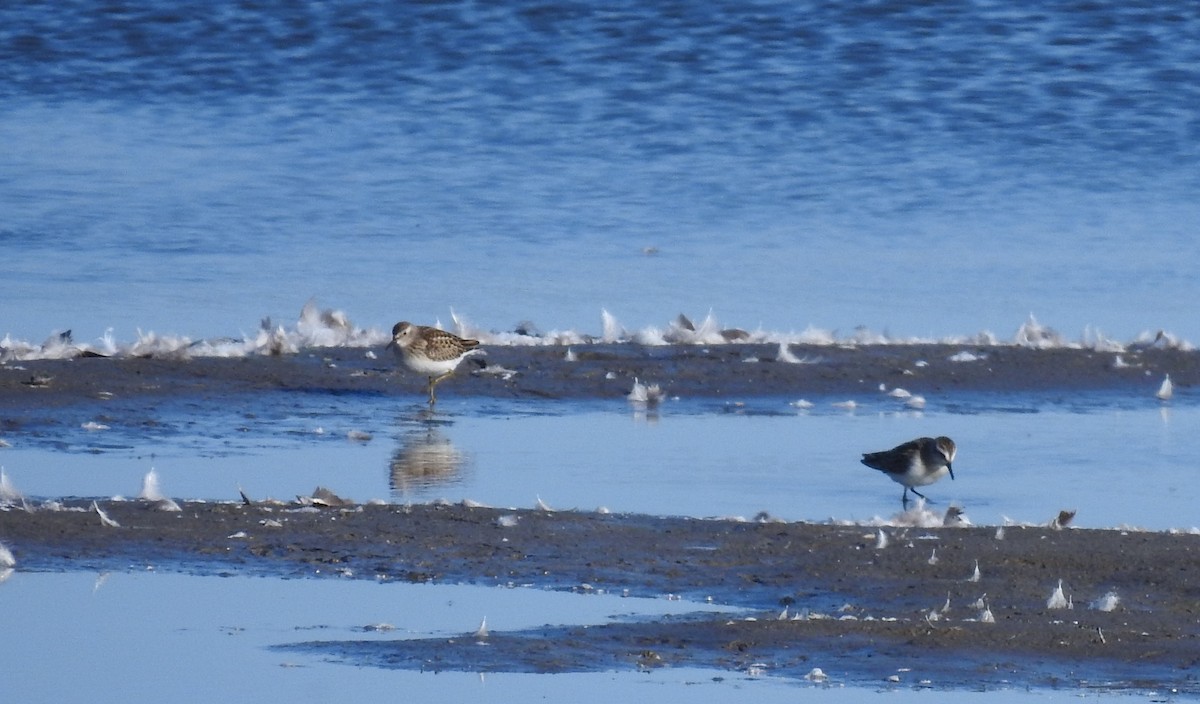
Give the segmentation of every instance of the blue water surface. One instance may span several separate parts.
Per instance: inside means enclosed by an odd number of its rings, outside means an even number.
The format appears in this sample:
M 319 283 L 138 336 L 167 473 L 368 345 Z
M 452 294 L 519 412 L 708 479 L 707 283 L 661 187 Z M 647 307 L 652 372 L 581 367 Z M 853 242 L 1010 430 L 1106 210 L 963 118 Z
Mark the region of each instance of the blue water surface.
M 1189 3 L 996 2 L 667 2 L 252 2 L 65 0 L 0 4 L 0 335 L 36 342 L 67 328 L 80 340 L 138 338 L 138 330 L 206 338 L 253 333 L 264 316 L 291 323 L 309 298 L 345 311 L 357 325 L 387 329 L 397 320 L 448 321 L 452 308 L 485 329 L 508 330 L 518 323 L 599 333 L 602 308 L 633 329 L 711 310 L 726 325 L 777 330 L 868 328 L 900 336 L 1011 335 L 1030 313 L 1074 338 L 1088 325 L 1122 341 L 1159 328 L 1200 341 L 1200 237 L 1200 5 Z M 483 403 L 446 394 L 437 423 L 420 416 L 421 400 L 253 398 L 249 408 L 163 407 L 153 428 L 64 411 L 53 426 L 6 434 L 0 459 L 9 482 L 30 497 L 135 495 L 150 468 L 176 498 L 294 497 L 321 485 L 360 501 L 476 500 L 493 505 L 751 518 L 761 510 L 784 520 L 886 520 L 899 510 L 900 486 L 857 463 L 858 454 L 936 432 L 959 440 L 956 477 L 926 488 L 938 508 L 958 503 L 977 524 L 1044 523 L 1062 509 L 1078 509 L 1078 526 L 1192 530 L 1196 525 L 1196 401 L 1188 388 L 1164 405 L 1146 398 L 935 398 L 918 414 L 883 396 L 858 399 L 852 411 L 826 397 L 805 411 L 776 398 L 720 406 L 683 398 L 650 412 L 626 404 Z M 97 590 L 94 575 L 23 573 L 0 585 L 8 619 L 0 655 L 27 678 L 6 685 L 20 699 L 46 698 L 55 682 L 64 697 L 152 702 L 195 684 L 231 698 L 327 699 L 357 692 L 504 701 L 527 698 L 858 701 L 864 691 L 773 680 L 740 673 L 675 670 L 557 676 L 398 673 L 286 657 L 268 647 L 400 618 L 398 586 L 117 574 Z M 421 634 L 471 631 L 497 600 L 437 585 L 421 595 L 448 603 L 444 615 L 408 626 Z M 912 692 L 909 673 L 890 700 L 1058 701 L 1080 692 Z M 535 624 L 549 600 L 501 607 Z M 162 654 L 154 663 L 126 656 L 136 651 Z
M 1123 340 L 1157 327 L 1200 339 L 1191 304 L 1200 294 L 1195 223 L 1200 221 L 1200 10 L 1190 5 L 1057 2 L 1026 7 L 997 2 L 735 3 L 324 3 L 80 2 L 8 3 L 0 16 L 0 239 L 6 258 L 0 332 L 35 341 L 68 327 L 87 340 L 112 327 L 120 340 L 145 330 L 205 337 L 251 331 L 262 316 L 291 319 L 313 295 L 366 326 L 447 318 L 452 307 L 486 328 L 509 329 L 519 321 L 598 332 L 601 307 L 635 327 L 713 310 L 728 324 L 779 330 L 868 326 L 902 335 L 1009 334 L 1032 312 L 1073 336 L 1089 324 Z

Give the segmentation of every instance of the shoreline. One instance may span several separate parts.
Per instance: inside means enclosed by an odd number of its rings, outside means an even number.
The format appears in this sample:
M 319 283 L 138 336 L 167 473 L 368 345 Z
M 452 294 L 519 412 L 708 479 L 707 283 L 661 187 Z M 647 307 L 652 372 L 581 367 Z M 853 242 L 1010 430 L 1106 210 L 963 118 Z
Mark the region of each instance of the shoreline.
M 180 502 L 181 511 L 162 511 L 149 501 L 96 501 L 118 527 L 104 526 L 89 500 L 73 499 L 28 511 L 13 507 L 0 512 L 0 537 L 15 554 L 18 569 L 38 571 L 110 571 L 148 568 L 196 574 L 480 584 L 707 600 L 744 609 L 746 614 L 618 621 L 599 627 L 548 627 L 512 633 L 492 632 L 482 654 L 472 638 L 301 643 L 287 646 L 350 662 L 406 669 L 520 672 L 568 672 L 667 666 L 696 666 L 736 672 L 761 664 L 769 674 L 800 680 L 815 667 L 848 684 L 877 685 L 900 670 L 908 685 L 927 680 L 938 688 L 1026 686 L 1045 687 L 1167 688 L 1180 694 L 1200 694 L 1200 611 L 1200 535 L 1009 526 L 998 536 L 996 527 L 888 528 L 888 547 L 878 548 L 878 528 L 858 525 L 738 521 L 562 511 L 517 510 L 446 504 L 318 506 Z M 1052 609 L 1046 604 L 1061 579 L 1072 609 Z M 982 603 L 995 622 L 984 622 Z
M 797 363 L 781 361 L 779 345 L 748 344 L 643 346 L 634 344 L 599 344 L 582 347 L 493 347 L 463 361 L 456 373 L 439 387 L 449 396 L 547 400 L 624 398 L 635 380 L 660 386 L 666 396 L 734 399 L 767 396 L 879 395 L 882 389 L 902 388 L 914 394 L 1118 392 L 1151 399 L 1168 373 L 1178 391 L 1200 384 L 1200 352 L 1153 348 L 1117 354 L 1090 350 L 932 344 L 847 347 L 793 344 L 788 350 Z M 116 398 L 216 396 L 275 391 L 393 396 L 421 395 L 426 379 L 398 368 L 390 354 L 379 348 L 310 348 L 293 355 L 178 359 L 85 357 L 0 364 L 0 416 L 6 421 L 31 409 L 101 403 Z M 570 348 L 575 361 L 565 359 Z

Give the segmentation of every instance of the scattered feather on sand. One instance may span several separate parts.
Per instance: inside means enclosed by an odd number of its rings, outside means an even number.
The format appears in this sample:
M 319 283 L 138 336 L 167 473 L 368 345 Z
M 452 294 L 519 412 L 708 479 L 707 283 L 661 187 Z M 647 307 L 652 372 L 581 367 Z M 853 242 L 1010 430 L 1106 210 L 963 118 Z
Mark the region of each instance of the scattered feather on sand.
M 627 398 L 630 402 L 650 405 L 660 403 L 666 395 L 658 384 L 644 385 L 636 377 L 633 386 Z
M 482 620 L 479 626 L 473 634 L 474 637 L 478 639 L 487 639 L 489 632 L 487 625 L 486 615 Z
M 14 568 L 16 564 L 15 558 L 10 548 L 4 543 L 0 541 L 0 568 L 9 569 Z
M 978 618 L 981 623 L 995 623 L 995 618 L 986 601 L 987 600 L 983 600 L 983 610 Z
M 158 473 L 153 467 L 143 478 L 142 487 L 137 499 L 152 503 L 157 510 L 169 511 L 181 511 L 181 507 L 172 499 L 164 495 L 160 487 Z
M 981 573 L 978 560 L 974 560 L 974 567 L 972 575 L 966 581 L 973 583 L 977 583 L 981 581 Z
M 815 364 L 820 362 L 820 358 L 812 358 L 807 355 L 803 357 L 797 357 L 791 351 L 787 342 L 780 342 L 779 349 L 776 359 L 779 362 L 791 364 Z
M 104 510 L 100 508 L 97 502 L 94 499 L 90 507 L 99 517 L 102 525 L 108 527 L 120 527 L 120 524 L 116 521 L 110 518 Z
M 1169 375 L 1170 374 L 1166 374 L 1156 394 L 1157 398 L 1164 401 L 1172 399 L 1174 387 Z
M 877 538 L 875 546 L 876 550 L 886 549 L 889 544 L 888 534 L 880 528 L 877 533 Z
M 484 367 L 475 370 L 470 373 L 474 376 L 494 376 L 504 381 L 508 381 L 518 375 L 518 371 L 507 368 L 499 364 L 488 363 Z
M 924 499 L 918 498 L 913 506 L 893 515 L 887 522 L 876 518 L 874 523 L 896 527 L 934 528 L 945 526 L 944 516 L 929 509 Z
M 800 358 L 796 357 L 790 350 L 788 344 L 782 341 L 779 345 L 779 349 L 775 359 L 779 362 L 790 364 L 797 364 L 801 363 Z
M 16 488 L 7 474 L 1 466 L 0 469 L 0 506 L 5 506 L 20 505 L 24 500 L 23 494 Z
M 1125 361 L 1122 355 L 1116 354 L 1112 363 L 1112 368 L 1117 370 L 1131 368 L 1139 367 L 1139 364 L 1131 364 Z
M 978 361 L 984 357 L 980 356 L 964 350 L 948 357 L 949 362 L 964 363 Z
M 947 508 L 942 520 L 943 527 L 971 526 L 973 524 L 960 506 L 952 505 Z
M 1048 609 L 1065 609 L 1069 607 L 1069 602 L 1063 591 L 1063 580 L 1059 579 L 1057 586 L 1048 599 L 1046 604 Z
M 1116 591 L 1110 591 L 1089 604 L 1091 609 L 1105 612 L 1110 612 L 1116 609 L 1119 604 L 1119 597 Z
M 155 468 L 151 468 L 143 477 L 142 486 L 141 490 L 138 496 L 139 499 L 149 501 L 158 501 L 165 498 L 161 490 L 158 475 Z

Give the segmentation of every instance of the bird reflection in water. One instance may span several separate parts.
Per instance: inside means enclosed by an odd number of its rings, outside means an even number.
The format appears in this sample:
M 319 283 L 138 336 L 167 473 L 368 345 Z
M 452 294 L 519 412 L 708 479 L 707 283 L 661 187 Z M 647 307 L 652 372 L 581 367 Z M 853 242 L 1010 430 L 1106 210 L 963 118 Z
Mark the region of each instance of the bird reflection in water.
M 434 426 L 405 432 L 399 446 L 391 457 L 389 475 L 391 491 L 394 496 L 407 496 L 409 492 L 418 492 L 435 487 L 463 482 L 463 470 L 467 463 L 467 456 L 453 446 L 449 438 Z

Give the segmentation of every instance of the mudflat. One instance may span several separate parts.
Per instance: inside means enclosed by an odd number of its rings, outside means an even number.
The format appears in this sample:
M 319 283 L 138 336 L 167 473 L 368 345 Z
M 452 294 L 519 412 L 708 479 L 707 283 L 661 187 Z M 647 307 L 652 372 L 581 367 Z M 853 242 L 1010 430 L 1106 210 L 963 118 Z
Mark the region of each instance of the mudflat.
M 844 683 L 881 683 L 889 679 L 938 687 L 1039 686 L 1163 688 L 1181 693 L 1200 694 L 1200 535 L 1021 526 L 917 528 L 697 519 L 566 511 L 512 510 L 460 505 L 322 505 L 182 502 L 178 511 L 165 511 L 149 501 L 72 501 L 0 511 L 0 533 L 23 570 L 107 570 L 154 568 L 194 573 L 500 585 L 681 598 L 732 605 L 744 611 L 574 627 L 548 627 L 513 633 L 491 631 L 481 649 L 475 636 L 430 640 L 315 642 L 293 646 L 366 664 L 424 670 L 556 672 L 691 665 L 738 671 L 756 668 L 781 676 L 803 678 L 817 668 Z M 1067 607 L 1050 607 L 1060 581 Z M 106 526 L 96 508 L 118 525 Z
M 39 502 L 9 500 L 0 511 L 0 540 L 10 547 L 21 570 L 91 570 L 158 569 L 198 573 L 498 585 L 707 600 L 739 608 L 739 612 L 490 633 L 483 649 L 471 633 L 452 639 L 306 643 L 293 646 L 357 662 L 396 668 L 544 672 L 692 665 L 801 678 L 818 668 L 839 682 L 876 684 L 895 677 L 902 683 L 954 688 L 1016 685 L 1162 688 L 1194 696 L 1200 687 L 1200 535 L 1021 526 L 923 528 L 725 520 L 566 511 L 512 510 L 478 506 L 180 501 L 178 512 L 147 502 L 68 498 Z M 881 385 L 922 394 L 1112 392 L 1150 398 L 1166 373 L 1184 390 L 1200 381 L 1200 354 L 1189 350 L 1148 348 L 1112 353 L 1089 350 L 957 345 L 790 346 L 796 364 L 782 360 L 778 345 L 661 346 L 597 345 L 578 346 L 569 362 L 563 347 L 496 347 L 465 363 L 438 395 L 540 400 L 624 397 L 635 377 L 673 396 L 725 399 L 877 394 Z M 136 425 L 138 408 L 164 398 L 236 403 L 243 394 L 290 392 L 422 397 L 425 380 L 398 371 L 382 351 L 340 348 L 241 358 L 80 358 L 0 364 L 0 430 L 8 437 L 51 432 L 65 415 L 79 412 Z M 1060 582 L 1067 608 L 1050 607 Z M 97 508 L 118 525 L 105 525 Z
M 454 377 L 442 383 L 446 395 L 549 400 L 559 399 L 620 398 L 629 393 L 633 379 L 658 386 L 669 396 L 733 399 L 766 396 L 800 397 L 839 394 L 877 394 L 881 385 L 927 395 L 969 392 L 1019 393 L 1036 392 L 1070 394 L 1083 391 L 1111 390 L 1152 397 L 1166 373 L 1182 389 L 1200 383 L 1200 351 L 1149 347 L 1116 353 L 1082 349 L 1039 349 L 1007 345 L 790 345 L 787 351 L 796 362 L 783 361 L 780 345 L 751 344 L 646 346 L 634 344 L 595 344 L 569 348 L 558 346 L 496 346 L 463 361 Z M 227 397 L 271 391 L 379 394 L 421 398 L 427 380 L 399 370 L 385 349 L 344 348 L 310 348 L 295 354 L 230 358 L 198 357 L 87 357 L 0 364 L 0 413 L 10 430 L 43 409 L 141 397 Z

